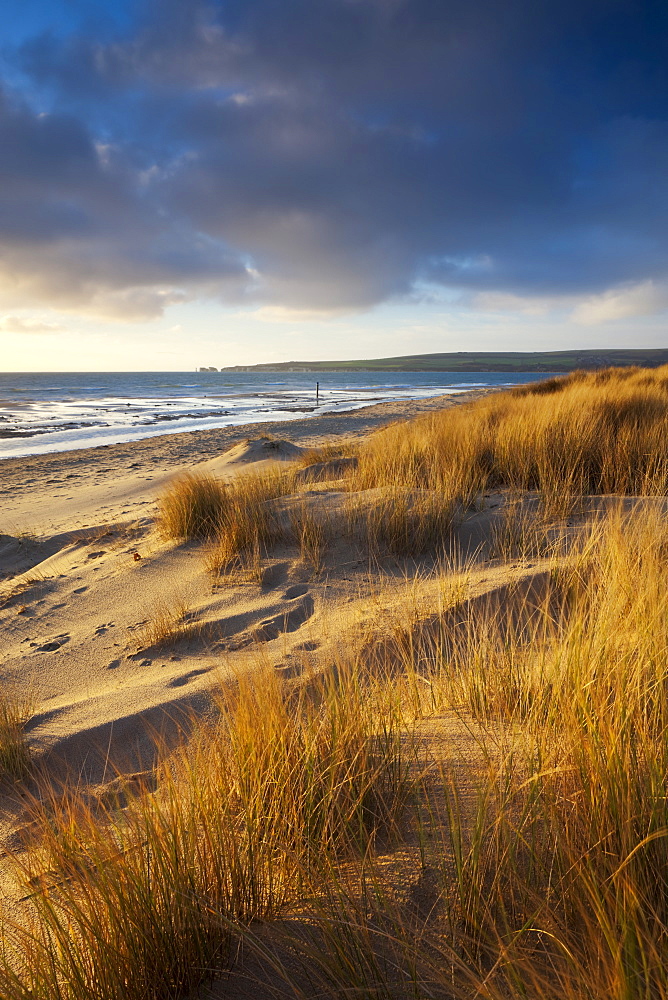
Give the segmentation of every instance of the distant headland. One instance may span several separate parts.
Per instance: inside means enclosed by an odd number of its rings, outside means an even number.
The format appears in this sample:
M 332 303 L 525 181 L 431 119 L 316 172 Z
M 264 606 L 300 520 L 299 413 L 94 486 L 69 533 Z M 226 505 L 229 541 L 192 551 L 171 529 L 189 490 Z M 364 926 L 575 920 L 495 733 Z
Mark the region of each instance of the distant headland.
M 263 372 L 384 371 L 459 372 L 463 371 L 526 372 L 566 372 L 578 369 L 592 369 L 633 365 L 655 367 L 668 363 L 668 349 L 602 349 L 594 350 L 543 352 L 466 352 L 423 354 L 378 359 L 343 361 L 300 361 L 278 362 L 220 368 L 221 372 Z

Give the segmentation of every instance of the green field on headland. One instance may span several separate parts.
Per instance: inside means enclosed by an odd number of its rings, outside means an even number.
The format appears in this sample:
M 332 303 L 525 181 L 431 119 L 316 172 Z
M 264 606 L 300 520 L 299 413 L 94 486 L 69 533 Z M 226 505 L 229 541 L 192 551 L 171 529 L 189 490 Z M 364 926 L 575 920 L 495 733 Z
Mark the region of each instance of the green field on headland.
M 443 371 L 447 372 L 466 371 L 505 371 L 566 372 L 578 369 L 591 369 L 635 365 L 654 367 L 668 363 L 668 349 L 604 349 L 593 350 L 542 352 L 468 352 L 421 354 L 379 359 L 343 361 L 301 361 L 277 362 L 224 368 L 220 371 Z

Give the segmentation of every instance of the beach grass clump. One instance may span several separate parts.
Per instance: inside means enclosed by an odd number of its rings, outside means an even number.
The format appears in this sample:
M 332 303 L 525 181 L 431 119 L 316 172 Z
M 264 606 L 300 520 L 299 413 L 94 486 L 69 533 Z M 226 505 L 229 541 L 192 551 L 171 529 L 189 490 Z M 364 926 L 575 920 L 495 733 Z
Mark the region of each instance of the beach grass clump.
M 322 571 L 329 542 L 327 527 L 322 519 L 309 510 L 306 504 L 302 502 L 301 506 L 292 512 L 291 521 L 292 531 L 299 547 L 300 557 L 318 573 Z
M 227 482 L 205 474 L 187 475 L 176 480 L 160 498 L 158 522 L 165 536 L 176 539 L 208 539 L 212 544 L 209 559 L 210 568 L 216 572 L 258 550 L 264 551 L 271 542 L 281 537 L 281 526 L 275 501 L 294 491 L 294 471 L 280 469 L 241 475 Z
M 559 529 L 557 525 L 565 519 L 567 510 L 571 515 L 576 510 L 570 493 L 561 503 L 547 506 L 542 497 L 507 496 L 504 504 L 491 526 L 487 550 L 489 557 L 507 561 L 523 559 L 555 557 L 567 544 L 567 532 Z
M 198 627 L 196 617 L 191 610 L 187 601 L 181 598 L 177 598 L 172 601 L 164 601 L 158 604 L 150 613 L 147 623 L 141 630 L 138 637 L 142 647 L 163 647 L 174 643 L 188 636 L 194 635 Z
M 473 500 L 486 486 L 487 478 L 483 460 L 481 467 L 471 464 L 471 458 L 483 454 L 487 427 L 484 420 L 466 419 L 476 407 L 471 407 L 463 418 L 458 408 L 405 423 L 392 424 L 372 435 L 360 445 L 357 465 L 349 477 L 349 489 L 356 491 L 380 488 L 434 491 L 450 499 L 456 498 L 467 502 Z
M 360 443 L 353 439 L 337 439 L 312 448 L 305 449 L 295 462 L 295 467 L 299 469 L 305 468 L 311 465 L 333 461 L 344 458 L 355 458 Z
M 419 557 L 428 553 L 437 555 L 442 554 L 450 539 L 458 514 L 457 505 L 453 500 L 439 492 L 427 490 L 409 490 L 400 486 L 395 488 L 386 487 L 371 495 L 367 492 L 352 495 L 346 509 L 347 532 L 352 539 L 360 544 L 369 556 L 377 559 L 388 553 L 397 557 Z
M 351 488 L 403 487 L 441 491 L 466 503 L 486 490 L 502 488 L 518 492 L 539 491 L 547 505 L 556 506 L 558 516 L 567 515 L 573 499 L 584 494 L 665 494 L 668 489 L 668 368 L 651 369 L 620 369 L 591 373 L 577 373 L 486 397 L 463 407 L 455 407 L 379 430 L 360 446 L 358 468 L 350 474 Z
M 162 495 L 159 500 L 158 523 L 164 535 L 169 538 L 186 540 L 207 538 L 217 534 L 226 506 L 226 494 L 225 485 L 214 476 L 203 474 L 188 474 L 177 479 Z
M 241 683 L 224 697 L 221 708 L 237 775 L 237 787 L 255 803 L 251 811 L 262 825 L 282 830 L 283 841 L 303 875 L 313 863 L 316 873 L 321 859 L 366 852 L 377 838 L 396 834 L 410 788 L 407 765 L 410 754 L 409 742 L 402 742 L 400 705 L 392 691 L 366 677 L 353 659 L 340 662 L 335 670 L 325 672 L 288 694 L 274 672 L 265 674 L 261 683 Z M 276 790 L 258 813 L 256 808 L 265 797 L 264 786 Z
M 289 538 L 290 531 L 281 518 L 277 501 L 294 491 L 294 472 L 279 469 L 241 475 L 224 485 L 224 508 L 218 521 L 207 558 L 208 569 L 215 574 L 244 567 L 264 554 L 272 544 Z
M 14 780 L 24 779 L 31 771 L 31 757 L 25 734 L 25 726 L 34 713 L 34 698 L 30 695 L 21 695 L 10 690 L 0 694 L 0 779 L 4 777 Z
M 30 911 L 21 918 L 5 913 L 0 961 L 0 994 L 7 1000 L 37 996 L 42 1000 L 158 1000 L 182 997 L 230 966 L 240 930 L 257 920 L 270 920 L 316 889 L 332 859 L 359 857 L 379 838 L 396 834 L 411 789 L 394 700 L 364 686 L 353 672 L 341 671 L 290 694 L 276 674 L 268 673 L 251 684 L 242 680 L 220 693 L 220 719 L 200 728 L 195 736 L 160 769 L 157 791 L 130 796 L 123 811 L 96 808 L 72 792 L 60 808 L 52 802 L 35 803 L 35 816 L 42 834 L 39 850 L 22 863 Z
M 668 724 L 668 709 L 664 699 L 666 679 L 663 652 L 668 646 L 668 623 L 662 594 L 668 583 L 668 537 L 663 502 L 649 499 L 638 502 L 630 512 L 616 509 L 579 531 L 568 554 L 549 571 L 541 573 L 540 584 L 514 602 L 510 591 L 500 606 L 473 608 L 460 629 L 461 638 L 453 634 L 446 672 L 440 675 L 442 681 L 453 680 L 453 697 L 480 714 L 481 721 L 504 717 L 509 721 L 520 720 L 539 731 L 547 724 L 565 726 L 568 719 L 577 728 L 605 719 L 622 733 L 631 725 L 660 734 Z M 496 691 L 513 696 L 492 698 L 483 712 L 473 691 Z

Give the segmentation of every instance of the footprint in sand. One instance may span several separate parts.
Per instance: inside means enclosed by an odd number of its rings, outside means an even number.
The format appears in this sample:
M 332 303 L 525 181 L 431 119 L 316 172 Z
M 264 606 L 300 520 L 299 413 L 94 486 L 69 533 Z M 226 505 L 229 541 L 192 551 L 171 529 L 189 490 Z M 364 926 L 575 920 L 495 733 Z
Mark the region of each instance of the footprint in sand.
M 314 609 L 314 604 L 310 594 L 302 595 L 301 601 L 293 605 L 290 609 L 280 613 L 264 621 L 254 630 L 253 637 L 256 641 L 271 641 L 283 633 L 296 631 L 312 616 Z
M 103 635 L 111 628 L 115 627 L 115 623 L 111 622 L 102 624 L 95 629 L 95 635 Z
M 36 652 L 55 652 L 68 642 L 70 641 L 70 636 L 67 634 L 62 634 L 57 636 L 52 640 L 40 645 L 30 643 L 36 646 Z
M 201 668 L 192 670 L 185 674 L 175 678 L 168 682 L 167 686 L 171 688 L 182 687 L 198 676 L 208 673 L 211 668 Z
M 261 586 L 263 590 L 273 589 L 284 583 L 287 577 L 289 567 L 289 563 L 285 562 L 275 564 L 267 567 L 263 570 L 261 580 Z
M 76 589 L 71 592 L 74 594 L 80 594 L 86 591 L 88 588 L 87 586 L 83 586 L 81 587 Z
M 110 670 L 117 669 L 121 664 L 121 659 L 117 659 L 113 660 L 108 664 L 106 669 Z
M 283 596 L 284 599 L 293 600 L 303 596 L 308 593 L 308 586 L 305 584 L 295 584 L 295 585 L 288 587 Z

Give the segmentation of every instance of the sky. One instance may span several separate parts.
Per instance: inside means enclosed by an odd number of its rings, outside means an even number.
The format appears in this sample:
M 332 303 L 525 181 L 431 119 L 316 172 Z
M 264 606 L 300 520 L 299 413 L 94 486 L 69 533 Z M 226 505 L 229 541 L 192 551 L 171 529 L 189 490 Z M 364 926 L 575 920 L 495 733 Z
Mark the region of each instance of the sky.
M 3 370 L 174 370 L 275 361 L 381 357 L 422 352 L 668 346 L 668 6 L 661 0 L 319 0 L 5 0 L 0 27 L 0 361 Z

